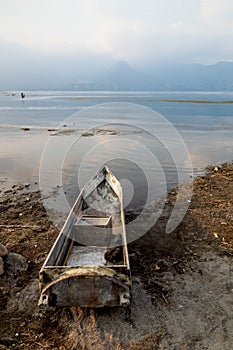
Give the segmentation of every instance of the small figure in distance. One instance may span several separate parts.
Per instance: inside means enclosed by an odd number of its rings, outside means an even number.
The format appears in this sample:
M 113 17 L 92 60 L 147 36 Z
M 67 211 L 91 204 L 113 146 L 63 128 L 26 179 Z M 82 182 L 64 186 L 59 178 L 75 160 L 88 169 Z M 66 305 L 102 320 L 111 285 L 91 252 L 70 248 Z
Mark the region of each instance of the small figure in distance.
M 21 98 L 24 99 L 25 97 L 25 95 L 22 91 L 21 96 Z

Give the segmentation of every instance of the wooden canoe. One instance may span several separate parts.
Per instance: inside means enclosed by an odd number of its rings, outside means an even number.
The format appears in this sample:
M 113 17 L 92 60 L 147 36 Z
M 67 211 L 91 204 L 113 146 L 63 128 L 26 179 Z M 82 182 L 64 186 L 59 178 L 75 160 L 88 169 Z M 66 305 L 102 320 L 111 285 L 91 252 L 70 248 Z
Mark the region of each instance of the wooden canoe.
M 122 188 L 119 182 L 109 169 L 105 166 L 98 174 L 85 185 L 72 208 L 65 223 L 48 255 L 46 260 L 39 273 L 40 295 L 39 305 L 52 306 L 75 306 L 95 308 L 109 306 L 126 306 L 130 305 L 131 289 L 131 279 L 126 236 L 123 205 Z

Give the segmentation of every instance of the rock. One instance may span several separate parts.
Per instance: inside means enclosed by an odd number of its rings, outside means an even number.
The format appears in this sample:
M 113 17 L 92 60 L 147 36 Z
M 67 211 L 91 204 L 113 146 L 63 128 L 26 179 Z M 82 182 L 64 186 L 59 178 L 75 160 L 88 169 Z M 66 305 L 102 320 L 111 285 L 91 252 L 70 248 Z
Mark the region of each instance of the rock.
M 4 263 L 2 258 L 0 256 L 0 276 L 4 274 Z
M 217 171 L 219 170 L 217 166 L 215 166 L 214 169 L 215 172 L 219 172 Z
M 6 346 L 2 344 L 0 344 L 0 350 L 7 350 L 10 349 Z
M 14 271 L 27 271 L 28 267 L 27 259 L 23 256 L 19 254 L 9 252 L 6 258 L 6 262 L 7 266 L 13 270 Z
M 31 129 L 27 127 L 21 127 L 21 130 L 25 131 L 29 131 Z
M 3 257 L 7 255 L 8 254 L 8 250 L 7 249 L 4 245 L 0 243 L 0 257 Z

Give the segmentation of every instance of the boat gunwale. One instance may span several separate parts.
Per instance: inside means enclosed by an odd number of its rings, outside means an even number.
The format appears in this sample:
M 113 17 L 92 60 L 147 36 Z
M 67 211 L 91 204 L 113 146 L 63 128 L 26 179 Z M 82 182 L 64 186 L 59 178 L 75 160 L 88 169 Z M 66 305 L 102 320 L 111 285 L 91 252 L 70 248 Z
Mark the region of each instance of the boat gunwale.
M 88 181 L 81 191 L 71 209 L 65 222 L 49 252 L 49 253 L 39 273 L 41 298 L 51 286 L 53 286 L 60 281 L 74 277 L 79 277 L 83 276 L 90 277 L 94 276 L 102 278 L 103 277 L 114 278 L 117 282 L 124 284 L 125 288 L 129 288 L 129 294 L 131 289 L 131 276 L 128 252 L 123 203 L 122 188 L 120 183 L 108 168 L 107 166 L 103 167 L 96 176 L 96 179 L 99 174 L 98 183 L 93 186 L 92 182 L 95 177 Z M 118 198 L 120 205 L 120 220 L 122 228 L 122 243 L 124 264 L 119 265 L 115 264 L 103 266 L 96 265 L 82 266 L 56 265 L 62 255 L 62 247 L 64 243 L 68 243 L 69 239 L 72 240 L 69 236 L 69 231 L 76 220 L 83 202 L 89 196 L 85 196 L 85 191 L 89 188 L 89 184 L 92 184 L 91 188 L 92 190 L 87 194 L 90 195 L 94 189 L 98 187 L 104 179 L 109 184 Z M 46 270 L 50 271 L 54 270 L 54 277 L 51 272 L 51 281 L 45 282 L 43 274 L 46 274 Z M 58 245 L 59 251 L 56 257 L 55 251 Z M 50 261 L 54 261 L 54 265 L 48 264 Z M 58 273 L 56 277 L 55 269 Z M 91 275 L 94 270 L 95 274 Z

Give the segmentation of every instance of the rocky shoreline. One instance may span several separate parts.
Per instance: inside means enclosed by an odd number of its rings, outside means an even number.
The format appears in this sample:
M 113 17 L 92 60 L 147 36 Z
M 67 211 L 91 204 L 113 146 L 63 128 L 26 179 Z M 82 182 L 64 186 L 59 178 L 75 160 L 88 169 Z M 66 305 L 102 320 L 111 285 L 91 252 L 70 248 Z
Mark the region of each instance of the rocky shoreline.
M 19 254 L 10 252 L 7 249 L 4 245 L 0 243 L 0 276 L 1 276 L 7 271 L 4 271 L 8 268 L 9 268 L 16 272 L 19 271 L 19 272 L 23 271 L 27 271 L 28 267 L 28 265 L 27 261 L 25 257 Z
M 58 230 L 49 219 L 43 206 L 39 190 L 32 192 L 17 185 L 10 191 L 1 191 L 0 210 L 1 221 L 0 230 L 0 273 L 3 268 L 0 280 L 0 350 L 7 349 L 83 349 L 87 350 L 110 349 L 122 350 L 177 349 L 218 349 L 231 350 L 233 339 L 233 312 L 232 307 L 233 285 L 233 164 L 225 164 L 219 167 L 208 168 L 205 176 L 197 177 L 194 181 L 192 201 L 182 222 L 177 229 L 170 234 L 165 234 L 165 228 L 176 199 L 177 191 L 173 191 L 168 195 L 163 212 L 155 226 L 143 237 L 129 245 L 130 261 L 133 280 L 131 318 L 126 320 L 124 312 L 120 309 L 86 310 L 70 308 L 42 311 L 37 307 L 39 293 L 38 286 L 38 273 L 54 240 L 58 234 Z M 17 264 L 20 255 L 24 257 L 22 266 Z

